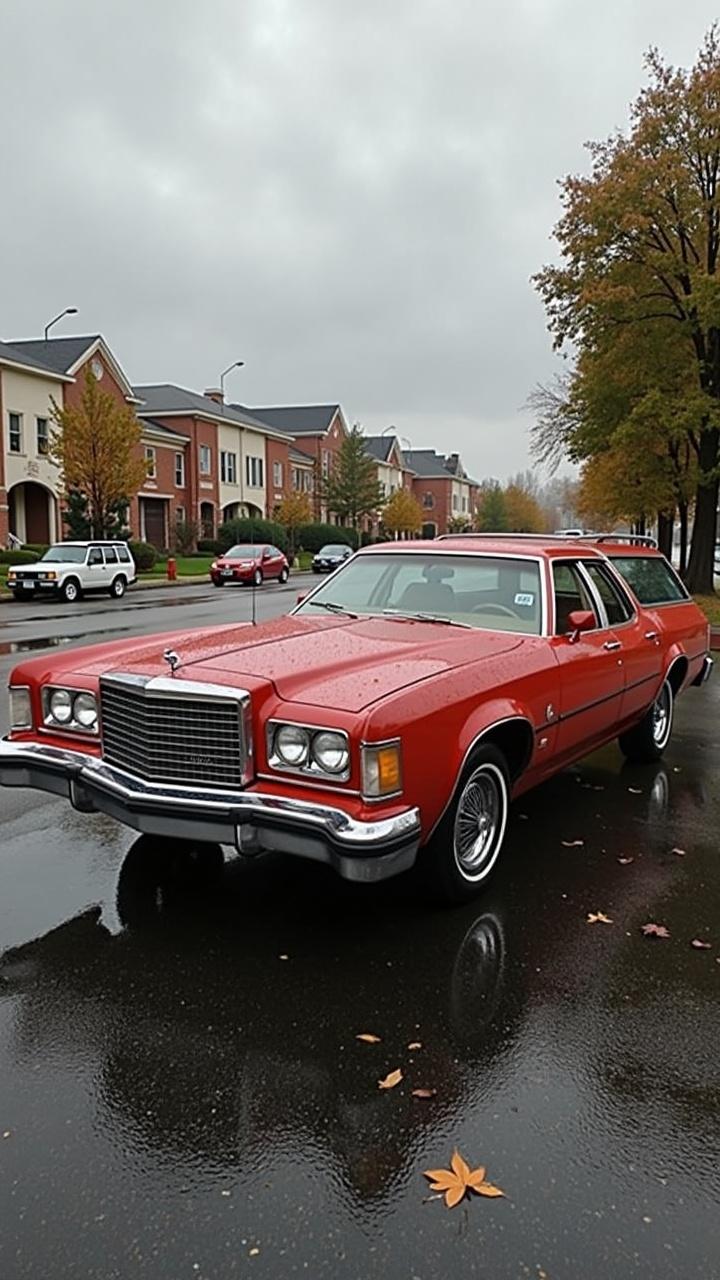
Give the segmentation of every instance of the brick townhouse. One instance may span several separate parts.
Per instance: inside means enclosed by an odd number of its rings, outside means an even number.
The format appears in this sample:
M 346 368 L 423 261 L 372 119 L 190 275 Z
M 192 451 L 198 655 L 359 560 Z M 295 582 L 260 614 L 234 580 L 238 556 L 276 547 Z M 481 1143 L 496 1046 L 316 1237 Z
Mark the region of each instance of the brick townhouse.
M 320 478 L 329 474 L 348 431 L 347 423 L 340 404 L 319 404 L 321 405 L 252 407 L 246 411 L 272 429 L 293 437 L 294 445 L 291 466 L 292 477 L 299 482 L 292 487 L 299 488 L 311 495 L 315 518 L 327 521 L 330 515 L 322 502 Z M 310 474 L 309 459 L 312 469 L 312 484 L 309 479 Z M 239 410 L 243 406 L 231 406 Z
M 422 537 L 431 537 L 448 532 L 451 521 L 466 523 L 470 528 L 477 505 L 479 489 L 478 482 L 470 478 L 465 471 L 457 453 L 444 457 L 432 449 L 405 450 L 404 457 L 406 466 L 412 473 L 412 491 L 423 509 L 424 519 Z

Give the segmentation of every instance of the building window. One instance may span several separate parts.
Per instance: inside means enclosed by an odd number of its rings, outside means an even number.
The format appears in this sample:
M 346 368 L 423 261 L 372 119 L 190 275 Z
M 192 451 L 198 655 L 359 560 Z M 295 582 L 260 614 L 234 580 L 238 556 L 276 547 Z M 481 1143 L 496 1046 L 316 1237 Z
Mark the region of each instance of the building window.
M 424 508 L 428 509 L 432 509 L 434 506 L 434 495 L 430 492 L 424 492 L 423 497 L 422 504 Z
M 248 486 L 262 488 L 264 485 L 264 461 L 261 457 L 248 456 L 246 459 L 246 477 Z
M 331 451 L 326 450 L 322 450 L 322 460 L 321 464 L 322 468 L 322 475 L 325 477 L 329 476 L 331 460 Z
M 48 419 L 43 417 L 36 417 L 37 451 L 38 456 L 47 456 L 49 448 L 49 442 Z
M 185 508 L 181 506 L 176 508 L 175 516 L 177 524 L 185 523 L 186 515 Z
M 175 483 L 176 487 L 185 487 L 185 458 L 183 453 L 175 453 Z
M 221 451 L 220 456 L 220 464 L 221 482 L 233 485 L 237 483 L 237 458 L 235 453 L 225 451 Z
M 452 507 L 453 511 L 457 511 L 458 507 L 458 498 L 457 494 L 453 493 L 452 500 Z
M 22 426 L 22 415 L 15 412 L 8 412 L 9 434 L 9 452 L 19 454 L 23 452 Z
M 146 446 L 145 449 L 145 458 L 147 479 L 156 479 L 157 472 L 156 463 L 156 451 L 154 447 Z
M 273 483 L 276 488 L 282 488 L 283 482 L 283 469 L 282 462 L 276 460 L 273 464 Z
M 293 490 L 297 491 L 301 489 L 301 471 L 297 468 L 291 468 L 291 482 Z
M 200 445 L 199 450 L 199 470 L 201 475 L 210 475 L 212 467 L 212 455 L 210 446 L 206 445 Z
M 463 496 L 462 503 L 462 509 L 464 513 L 468 513 L 468 500 L 467 496 Z

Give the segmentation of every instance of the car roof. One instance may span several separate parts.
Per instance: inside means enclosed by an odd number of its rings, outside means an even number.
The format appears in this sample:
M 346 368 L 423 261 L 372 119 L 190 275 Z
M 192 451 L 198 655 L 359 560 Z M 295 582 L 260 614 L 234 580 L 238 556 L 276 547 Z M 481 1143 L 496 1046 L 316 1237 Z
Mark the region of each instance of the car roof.
M 107 545 L 124 546 L 128 545 L 124 540 L 100 538 L 79 541 L 81 540 L 69 540 L 57 541 L 50 543 L 50 547 L 69 546 L 85 547 L 97 545 L 103 546 Z
M 536 558 L 562 557 L 575 558 L 579 555 L 601 559 L 609 555 L 626 555 L 661 556 L 656 546 L 647 544 L 638 545 L 622 539 L 622 535 L 598 535 L 593 537 L 573 538 L 565 536 L 509 534 L 462 534 L 458 535 L 443 535 L 436 539 L 418 539 L 410 541 L 378 544 L 362 549 L 363 553 L 395 552 L 425 550 L 444 553 L 473 551 L 489 555 L 513 555 L 524 554 Z

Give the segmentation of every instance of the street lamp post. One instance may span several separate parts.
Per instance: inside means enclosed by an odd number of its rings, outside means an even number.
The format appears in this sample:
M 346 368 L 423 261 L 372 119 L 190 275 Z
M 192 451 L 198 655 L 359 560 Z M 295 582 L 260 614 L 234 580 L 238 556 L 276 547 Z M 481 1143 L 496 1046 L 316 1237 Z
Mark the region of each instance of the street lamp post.
M 221 373 L 220 378 L 220 388 L 224 403 L 224 381 L 227 374 L 237 367 L 243 367 L 245 362 L 241 360 L 237 360 Z
M 78 308 L 74 307 L 68 307 L 56 316 L 45 326 L 44 333 L 44 338 L 47 342 L 50 329 L 67 315 L 77 314 Z

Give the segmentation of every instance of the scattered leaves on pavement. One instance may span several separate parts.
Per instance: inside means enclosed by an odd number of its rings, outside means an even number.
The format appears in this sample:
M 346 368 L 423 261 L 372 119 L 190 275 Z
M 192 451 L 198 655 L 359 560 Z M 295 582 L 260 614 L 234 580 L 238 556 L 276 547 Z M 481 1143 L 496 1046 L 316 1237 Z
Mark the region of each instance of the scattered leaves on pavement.
M 696 949 L 711 949 L 712 944 L 709 942 L 698 938 L 694 938 L 691 943 L 691 946 Z
M 631 855 L 627 857 L 619 857 L 617 860 L 620 865 L 628 865 L 633 863 L 634 859 Z
M 433 1088 L 418 1088 L 413 1090 L 412 1091 L 412 1096 L 419 1099 L 428 1100 L 433 1098 L 437 1095 L 437 1090 Z
M 386 1090 L 393 1089 L 400 1083 L 403 1078 L 403 1074 L 401 1069 L 396 1069 L 388 1074 L 386 1077 L 378 1081 L 378 1088 Z
M 562 846 L 568 848 L 580 847 L 584 847 L 584 840 L 578 839 L 571 841 L 562 841 Z
M 355 1038 L 360 1041 L 367 1043 L 375 1044 L 381 1042 L 381 1038 L 373 1033 L 359 1033 Z
M 587 922 L 591 924 L 599 923 L 611 925 L 613 923 L 612 919 L 602 912 L 591 913 L 593 912 L 587 914 Z
M 486 1197 L 500 1197 L 505 1194 L 501 1189 L 485 1181 L 485 1167 L 480 1167 L 472 1171 L 457 1149 L 452 1156 L 449 1170 L 444 1169 L 425 1171 L 424 1176 L 430 1180 L 431 1189 L 444 1194 L 446 1206 L 452 1208 L 459 1204 L 469 1190 Z
M 640 928 L 644 936 L 654 938 L 666 939 L 670 937 L 670 933 L 665 926 L 650 922 L 645 924 Z

